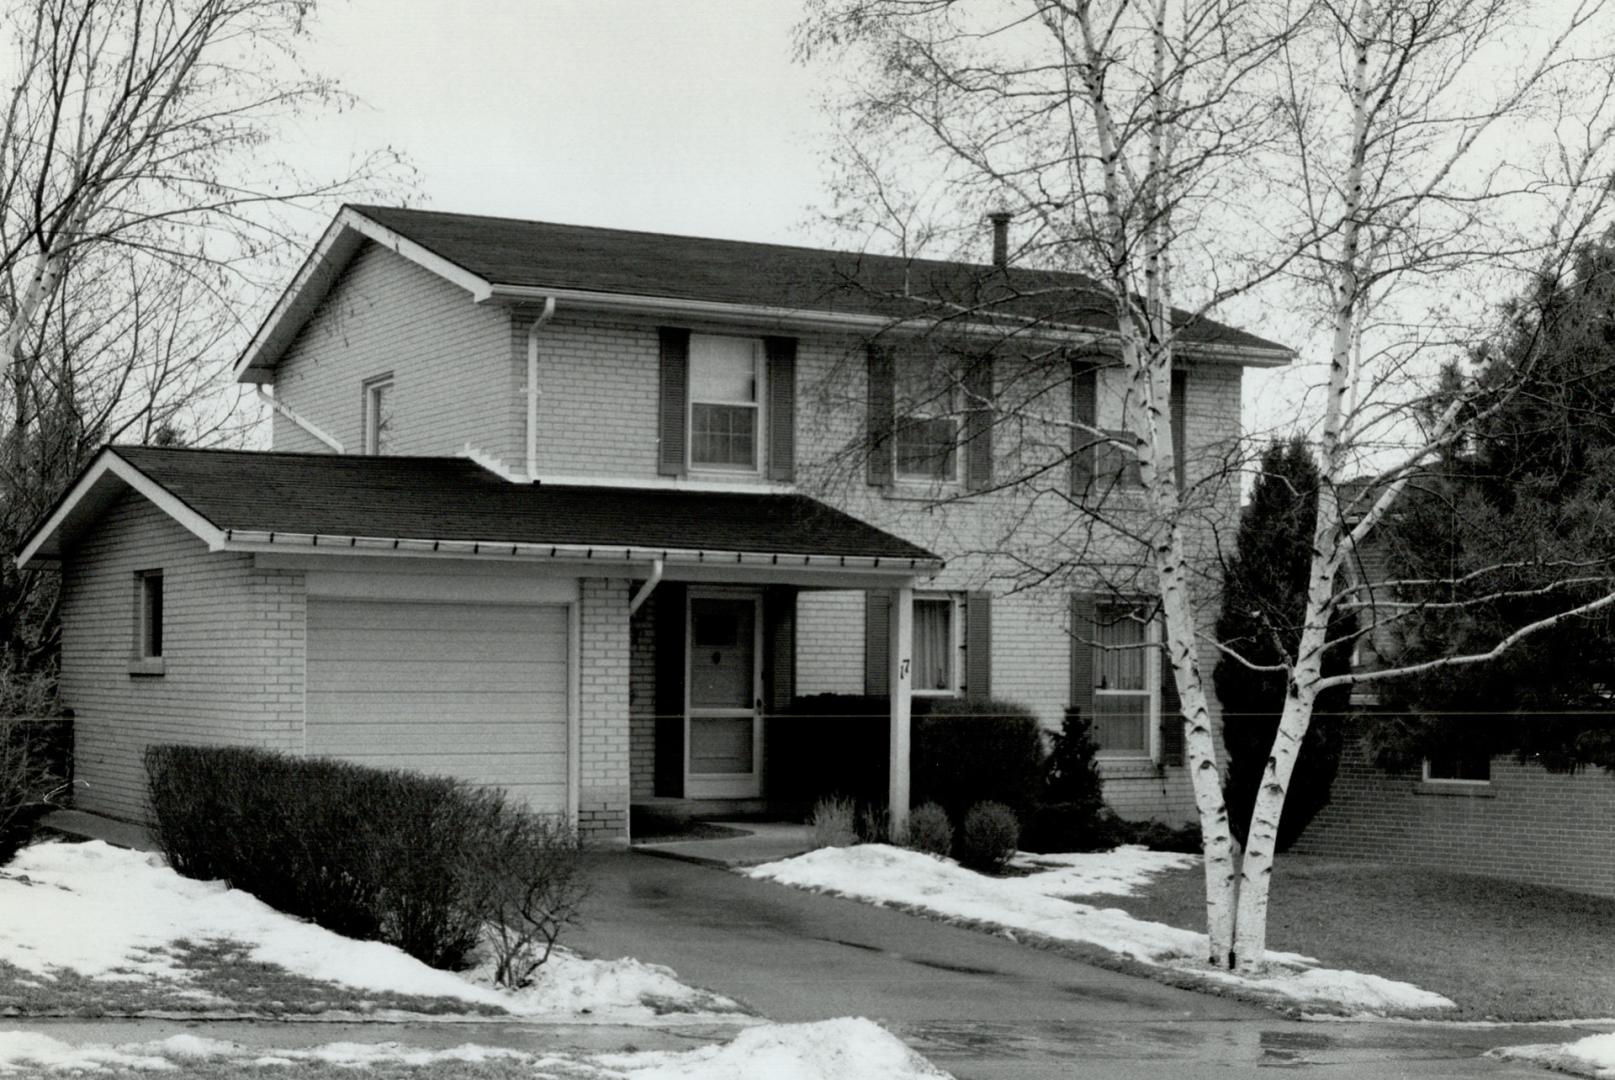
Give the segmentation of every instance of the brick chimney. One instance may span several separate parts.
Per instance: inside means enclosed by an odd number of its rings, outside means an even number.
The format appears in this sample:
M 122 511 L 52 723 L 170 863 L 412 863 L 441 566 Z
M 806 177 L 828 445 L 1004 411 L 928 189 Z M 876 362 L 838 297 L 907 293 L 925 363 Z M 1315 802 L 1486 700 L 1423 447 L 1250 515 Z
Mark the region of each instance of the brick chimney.
M 1008 228 L 1013 215 L 1010 211 L 1001 209 L 988 213 L 987 218 L 992 223 L 993 233 L 992 265 L 999 268 L 1007 268 L 1009 263 L 1008 250 Z

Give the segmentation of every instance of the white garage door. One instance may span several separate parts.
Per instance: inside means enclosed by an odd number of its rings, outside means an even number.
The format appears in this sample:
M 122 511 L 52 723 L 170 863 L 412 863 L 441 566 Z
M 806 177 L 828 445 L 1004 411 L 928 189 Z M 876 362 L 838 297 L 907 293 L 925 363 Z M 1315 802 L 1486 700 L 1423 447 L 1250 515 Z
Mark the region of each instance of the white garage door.
M 307 751 L 385 768 L 405 768 L 503 786 L 541 811 L 560 812 L 566 809 L 567 754 L 567 620 L 564 606 L 406 602 L 311 597 L 308 602 L 306 739 Z

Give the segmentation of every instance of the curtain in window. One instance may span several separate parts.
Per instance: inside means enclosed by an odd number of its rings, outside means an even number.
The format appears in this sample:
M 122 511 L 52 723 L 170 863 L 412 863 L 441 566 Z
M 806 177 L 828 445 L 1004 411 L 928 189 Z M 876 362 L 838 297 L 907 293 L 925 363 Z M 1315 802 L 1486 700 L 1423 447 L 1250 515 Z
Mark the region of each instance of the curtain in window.
M 914 667 L 913 690 L 951 690 L 951 602 L 944 600 L 919 600 L 914 602 L 914 622 L 913 641 Z
M 1145 628 L 1143 623 L 1131 617 L 1129 612 L 1112 608 L 1101 608 L 1098 615 L 1097 639 L 1102 648 L 1098 650 L 1097 664 L 1098 674 L 1097 689 L 1123 691 L 1145 691 L 1146 650 L 1137 647 L 1145 642 Z

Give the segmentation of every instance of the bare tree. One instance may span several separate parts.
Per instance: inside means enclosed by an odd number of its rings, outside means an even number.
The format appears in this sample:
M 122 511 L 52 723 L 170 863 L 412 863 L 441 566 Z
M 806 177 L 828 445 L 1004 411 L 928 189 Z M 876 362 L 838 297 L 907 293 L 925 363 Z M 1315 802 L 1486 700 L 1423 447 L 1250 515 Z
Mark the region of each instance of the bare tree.
M 307 177 L 283 161 L 274 143 L 302 120 L 352 104 L 334 82 L 305 70 L 297 58 L 315 5 L 309 0 L 25 0 L 1 17 L 8 78 L 0 105 L 0 373 L 0 507 L 8 552 L 34 515 L 43 510 L 98 445 L 113 438 L 211 440 L 230 434 L 235 393 L 219 378 L 246 330 L 243 319 L 283 274 L 317 218 L 335 201 L 393 187 L 406 177 L 400 158 L 386 150 L 359 157 L 334 177 Z M 35 574 L 18 577 L 7 559 L 2 618 L 12 631 L 7 643 L 32 626 L 29 654 L 49 653 L 53 642 L 48 598 Z
M 1047 455 L 994 482 L 1044 501 L 1056 495 L 1085 527 L 1057 535 L 1007 522 L 1002 555 L 1033 581 L 1094 579 L 1093 537 L 1102 531 L 1121 589 L 1127 564 L 1147 567 L 1165 624 L 1163 648 L 1181 698 L 1188 769 L 1204 834 L 1209 963 L 1256 969 L 1265 962 L 1267 898 L 1279 813 L 1318 691 L 1344 680 L 1395 675 L 1321 675 L 1333 615 L 1362 603 L 1341 571 L 1417 470 L 1486 418 L 1465 387 L 1450 388 L 1436 410 L 1425 393 L 1436 364 L 1488 332 L 1498 282 L 1559 273 L 1576 241 L 1603 221 L 1608 208 L 1614 110 L 1608 21 L 1598 2 L 1580 3 L 1544 34 L 1530 5 L 1509 0 L 1296 1 L 1037 0 L 973 6 L 947 0 L 819 0 L 800 31 L 805 56 L 836 55 L 854 72 L 836 103 L 854 146 L 842 151 L 837 201 L 875 207 L 904 187 L 888 177 L 875 191 L 866 147 L 914 149 L 907 166 L 932 174 L 951 200 L 979 212 L 1003 204 L 1031 227 L 1018 253 L 1033 264 L 1083 272 L 1089 285 L 1049 282 L 1042 315 L 1025 316 L 1028 288 L 999 289 L 991 308 L 1017 350 L 1059 322 L 1107 323 L 1084 348 L 1102 355 L 1125 385 L 1123 432 L 1002 397 L 971 405 L 1077 431 L 1065 458 L 1101 450 L 1134 460 L 1143 500 L 1076 499 L 1053 484 Z M 1321 412 L 1309 422 L 1325 485 L 1315 520 L 1313 570 L 1304 620 L 1284 646 L 1289 694 L 1242 852 L 1230 835 L 1202 663 L 1218 650 L 1243 658 L 1209 631 L 1219 524 L 1200 509 L 1228 473 L 1201 461 L 1182 485 L 1170 406 L 1173 370 L 1210 352 L 1205 318 L 1262 301 L 1285 312 L 1297 336 L 1326 335 Z M 1364 472 L 1376 478 L 1357 505 L 1342 506 L 1335 492 Z M 963 305 L 935 303 L 938 321 L 961 319 Z M 1615 593 L 1555 618 L 1615 603 Z

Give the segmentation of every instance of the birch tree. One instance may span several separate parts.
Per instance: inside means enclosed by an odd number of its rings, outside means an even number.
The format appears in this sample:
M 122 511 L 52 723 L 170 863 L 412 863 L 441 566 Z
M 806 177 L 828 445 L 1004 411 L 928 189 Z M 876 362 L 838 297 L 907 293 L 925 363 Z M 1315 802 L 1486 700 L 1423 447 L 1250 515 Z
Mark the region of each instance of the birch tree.
M 1459 386 L 1433 414 L 1419 388 L 1435 363 L 1487 332 L 1488 292 L 1523 273 L 1558 275 L 1574 242 L 1604 221 L 1609 196 L 1612 108 L 1608 18 L 1596 1 L 1570 7 L 1545 31 L 1533 6 L 1508 0 L 1372 0 L 1360 3 L 1169 0 L 1037 0 L 969 5 L 941 0 L 819 0 L 801 30 L 806 57 L 836 56 L 850 74 L 834 102 L 859 156 L 832 194 L 839 204 L 869 200 L 871 163 L 887 162 L 880 193 L 890 203 L 906 167 L 934 181 L 905 188 L 944 192 L 936 207 L 1010 208 L 1025 231 L 1021 259 L 1088 275 L 1058 313 L 1092 312 L 1097 295 L 1110 324 L 1099 345 L 1125 377 L 1125 434 L 1077 424 L 1080 437 L 1135 459 L 1145 509 L 1071 504 L 1071 511 L 1127 540 L 1152 577 L 1166 629 L 1162 646 L 1181 700 L 1188 767 L 1204 841 L 1209 964 L 1256 970 L 1265 962 L 1267 902 L 1277 828 L 1294 762 L 1319 692 L 1349 680 L 1391 678 L 1397 670 L 1325 675 L 1320 664 L 1337 613 L 1378 611 L 1342 571 L 1421 467 L 1486 418 Z M 1195 352 L 1194 329 L 1208 316 L 1240 321 L 1241 314 L 1284 325 L 1304 348 L 1298 368 L 1317 374 L 1309 434 L 1322 477 L 1304 614 L 1277 664 L 1253 662 L 1208 632 L 1206 567 L 1193 556 L 1194 491 L 1178 487 L 1170 412 L 1172 370 Z M 1289 692 L 1242 851 L 1231 837 L 1201 656 L 1208 647 L 1286 677 Z M 1081 559 L 1009 528 L 1002 541 L 1035 580 L 1061 580 Z M 1041 492 L 1044 467 L 996 482 Z M 1371 479 L 1346 503 L 1336 494 L 1365 472 Z M 1028 339 L 1038 327 L 1011 318 L 1013 337 Z M 916 207 L 904 206 L 904 235 L 916 235 Z M 1479 662 L 1474 654 L 1436 659 L 1447 666 Z M 1488 655 L 1541 628 L 1521 627 Z M 1612 594 L 1553 616 L 1615 602 Z M 957 307 L 938 305 L 938 321 L 958 317 Z

